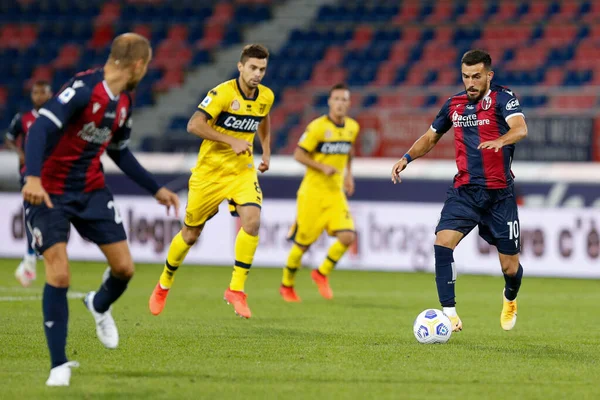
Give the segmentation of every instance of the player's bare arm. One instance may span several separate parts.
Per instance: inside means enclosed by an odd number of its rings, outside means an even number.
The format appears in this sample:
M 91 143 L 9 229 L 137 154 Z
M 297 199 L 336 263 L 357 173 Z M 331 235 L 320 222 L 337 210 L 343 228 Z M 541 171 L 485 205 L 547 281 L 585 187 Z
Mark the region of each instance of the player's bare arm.
M 11 139 L 8 135 L 5 138 L 5 144 L 7 148 L 8 149 L 15 152 L 17 155 L 19 159 L 19 163 L 22 164 L 25 162 L 25 155 L 22 149 L 17 145 L 15 140 Z
M 307 167 L 319 171 L 328 176 L 331 176 L 338 173 L 337 169 L 333 167 L 316 161 L 311 157 L 310 153 L 301 147 L 297 147 L 294 152 L 294 159 Z
M 201 138 L 227 144 L 231 147 L 234 152 L 238 155 L 246 153 L 251 156 L 252 152 L 252 145 L 250 142 L 233 137 L 216 131 L 208 125 L 206 116 L 203 112 L 196 111 L 192 116 L 187 127 L 188 132 Z
M 400 173 L 405 169 L 409 162 L 425 155 L 432 149 L 433 149 L 442 136 L 436 132 L 430 127 L 427 132 L 418 139 L 411 147 L 406 154 L 412 159 L 408 160 L 406 156 L 402 157 L 393 167 L 391 173 L 391 179 L 394 184 L 401 182 Z
M 346 172 L 344 180 L 344 190 L 348 196 L 353 196 L 355 189 L 355 185 L 354 178 L 352 172 L 352 161 L 355 152 L 353 147 L 349 155 L 347 164 L 346 168 Z
M 518 115 L 508 119 L 507 123 L 511 129 L 506 134 L 493 141 L 488 141 L 481 143 L 478 147 L 478 149 L 493 149 L 496 153 L 504 146 L 514 144 L 522 140 L 527 136 L 528 132 L 527 126 L 524 117 L 520 115 Z
M 271 129 L 270 131 L 270 117 L 268 114 L 259 125 L 257 133 L 263 150 L 262 159 L 258 169 L 262 173 L 266 172 L 269 168 L 270 164 L 271 151 L 270 144 Z

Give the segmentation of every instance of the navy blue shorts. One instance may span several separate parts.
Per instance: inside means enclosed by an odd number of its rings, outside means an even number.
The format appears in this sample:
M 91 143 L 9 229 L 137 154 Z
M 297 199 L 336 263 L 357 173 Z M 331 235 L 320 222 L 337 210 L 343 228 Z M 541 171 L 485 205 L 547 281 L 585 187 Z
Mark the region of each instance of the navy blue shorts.
M 66 193 L 62 195 L 49 195 L 54 207 L 50 209 L 44 204 L 37 206 L 25 203 L 25 210 L 27 227 L 31 232 L 36 251 L 41 254 L 55 244 L 68 241 L 71 223 L 82 237 L 98 245 L 104 245 L 126 240 L 126 236 L 121 217 L 115 205 L 112 194 L 108 188 L 87 193 Z
M 520 253 L 520 228 L 517 205 L 513 187 L 502 189 L 487 189 L 476 186 L 462 186 L 458 188 L 452 188 L 448 190 L 447 197 L 442 210 L 440 220 L 436 228 L 436 233 L 443 230 L 452 230 L 461 232 L 466 236 L 475 226 L 479 226 L 479 235 L 490 244 L 495 246 L 500 254 L 513 255 Z

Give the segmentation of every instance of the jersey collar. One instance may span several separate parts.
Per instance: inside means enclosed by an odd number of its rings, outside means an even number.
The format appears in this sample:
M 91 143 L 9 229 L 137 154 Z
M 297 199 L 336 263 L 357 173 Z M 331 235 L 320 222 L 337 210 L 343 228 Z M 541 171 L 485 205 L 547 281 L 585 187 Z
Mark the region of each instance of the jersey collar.
M 117 101 L 119 97 L 120 96 L 115 96 L 110 89 L 106 81 L 104 80 L 102 81 L 103 85 L 103 86 L 107 94 L 112 101 Z
M 326 118 L 337 127 L 340 128 L 344 128 L 345 126 L 345 119 L 344 117 L 344 122 L 342 124 L 338 124 L 329 117 L 329 115 L 326 115 Z
M 32 113 L 35 118 L 38 118 L 39 117 L 39 113 L 38 112 L 35 108 L 31 110 Z
M 235 81 L 239 92 L 245 101 L 246 100 L 250 101 L 254 101 L 258 98 L 259 92 L 259 88 L 257 87 L 255 91 L 255 94 L 253 98 L 249 97 L 246 96 L 243 91 L 241 87 L 239 82 L 239 78 L 236 78 Z

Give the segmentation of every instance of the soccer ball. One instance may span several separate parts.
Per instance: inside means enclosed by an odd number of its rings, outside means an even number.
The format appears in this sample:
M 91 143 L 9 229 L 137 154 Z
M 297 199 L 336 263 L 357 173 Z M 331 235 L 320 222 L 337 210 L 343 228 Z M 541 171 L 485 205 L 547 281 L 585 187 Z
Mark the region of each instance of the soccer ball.
M 450 319 L 440 310 L 434 309 L 427 309 L 419 314 L 414 321 L 413 328 L 414 335 L 418 342 L 425 344 L 445 343 L 450 339 L 452 331 Z

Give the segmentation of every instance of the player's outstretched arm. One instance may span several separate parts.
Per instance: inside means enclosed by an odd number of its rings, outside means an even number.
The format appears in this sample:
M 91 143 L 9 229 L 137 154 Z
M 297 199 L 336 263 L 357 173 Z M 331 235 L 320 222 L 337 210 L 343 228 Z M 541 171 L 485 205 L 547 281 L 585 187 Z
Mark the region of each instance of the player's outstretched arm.
M 167 215 L 169 215 L 171 205 L 174 208 L 175 216 L 178 216 L 179 206 L 179 200 L 176 194 L 158 184 L 151 173 L 142 166 L 128 147 L 121 148 L 110 148 L 106 151 L 109 156 L 122 171 L 131 179 L 154 196 L 159 202 L 167 207 Z
M 250 142 L 243 140 L 218 132 L 208 125 L 207 120 L 208 122 L 207 116 L 204 112 L 196 111 L 193 115 L 188 123 L 187 129 L 188 133 L 192 134 L 205 139 L 228 144 L 237 155 L 246 153 L 250 156 L 252 153 L 252 145 Z
M 270 166 L 270 159 L 271 155 L 270 140 L 271 133 L 270 128 L 270 115 L 267 115 L 259 125 L 257 133 L 260 141 L 263 152 L 261 162 L 258 168 L 258 170 L 262 173 L 266 172 Z
M 9 127 L 5 135 L 5 144 L 8 149 L 14 151 L 18 155 L 20 164 L 25 164 L 25 156 L 23 150 L 16 144 L 17 137 L 23 133 L 21 127 L 21 117 L 18 112 L 13 118 Z
M 527 137 L 528 131 L 524 117 L 519 114 L 508 119 L 507 123 L 510 128 L 508 132 L 496 140 L 483 142 L 478 147 L 478 149 L 493 149 L 496 153 L 504 146 L 514 144 L 522 140 Z
M 393 166 L 391 174 L 391 179 L 394 184 L 401 183 L 400 174 L 410 162 L 427 154 L 437 143 L 441 139 L 442 135 L 437 133 L 430 127 L 427 132 L 418 139 L 415 142 L 404 156 Z

